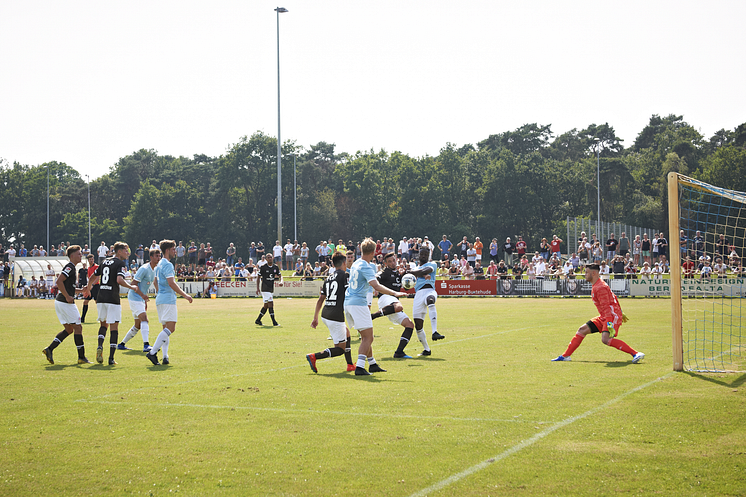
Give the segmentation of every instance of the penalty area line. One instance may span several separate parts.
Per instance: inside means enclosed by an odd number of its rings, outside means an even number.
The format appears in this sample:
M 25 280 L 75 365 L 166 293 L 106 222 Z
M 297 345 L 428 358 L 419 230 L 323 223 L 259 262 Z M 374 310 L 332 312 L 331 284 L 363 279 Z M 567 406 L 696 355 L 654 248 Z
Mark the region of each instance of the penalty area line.
M 552 433 L 573 423 L 593 415 L 624 399 L 630 395 L 648 387 L 673 375 L 673 371 L 663 376 L 625 392 L 601 405 L 583 413 L 566 419 L 551 426 L 530 438 L 519 443 L 499 454 L 467 469 L 451 476 L 415 493 L 411 494 L 411 497 L 424 497 L 440 490 L 448 486 L 472 475 L 482 470 L 492 464 L 508 457 L 536 443 Z

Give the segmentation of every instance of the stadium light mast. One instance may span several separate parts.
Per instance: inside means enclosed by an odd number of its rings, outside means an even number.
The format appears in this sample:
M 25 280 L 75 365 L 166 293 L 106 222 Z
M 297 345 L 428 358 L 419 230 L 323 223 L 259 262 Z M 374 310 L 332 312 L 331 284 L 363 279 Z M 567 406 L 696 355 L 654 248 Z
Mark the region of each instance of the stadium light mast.
M 47 221 L 47 238 L 46 240 L 47 254 L 49 254 L 50 230 L 50 213 L 49 215 L 50 209 L 50 177 L 49 162 L 47 162 Z
M 281 179 L 281 152 L 280 99 L 280 49 L 279 26 L 279 14 L 289 12 L 285 7 L 277 7 L 275 10 L 277 14 L 277 78 L 278 94 L 277 98 L 278 108 L 278 125 L 277 148 L 277 197 L 278 219 L 278 239 L 282 244 L 282 216 Z
M 88 187 L 88 238 L 89 242 L 88 246 L 90 251 L 92 249 L 91 236 L 91 217 L 90 184 L 90 178 L 88 174 L 86 174 L 87 181 Z
M 293 154 L 294 176 L 294 241 L 297 241 L 297 185 L 296 162 L 296 156 L 297 155 Z
M 597 227 L 596 229 L 598 240 L 602 238 L 600 230 L 601 222 L 600 194 L 600 150 L 601 144 L 600 139 L 596 137 L 594 140 L 596 145 L 597 161 L 597 217 Z

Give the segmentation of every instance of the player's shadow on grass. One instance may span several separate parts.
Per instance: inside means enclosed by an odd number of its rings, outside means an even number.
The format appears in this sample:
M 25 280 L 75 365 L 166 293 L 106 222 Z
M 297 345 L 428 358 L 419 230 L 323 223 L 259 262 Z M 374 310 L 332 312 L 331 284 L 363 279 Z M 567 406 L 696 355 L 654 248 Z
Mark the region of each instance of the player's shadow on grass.
M 614 361 L 612 362 L 595 360 L 597 361 L 576 361 L 580 363 L 592 364 L 594 363 L 599 364 L 603 364 L 607 367 L 614 368 L 625 367 L 633 365 L 633 363 L 629 361 Z
M 746 383 L 746 374 L 742 374 L 730 382 L 724 381 L 720 378 L 716 378 L 700 374 L 699 373 L 687 371 L 683 373 L 695 378 L 700 379 L 709 382 L 713 383 L 730 388 L 737 388 Z
M 51 364 L 46 366 L 46 370 L 51 371 L 59 371 L 67 368 L 76 367 L 82 366 L 83 365 L 73 364 L 57 364 L 51 365 Z
M 421 366 L 429 362 L 439 362 L 447 360 L 439 357 L 414 356 L 408 359 L 390 357 L 386 357 L 376 360 L 382 362 L 387 362 L 404 364 L 410 366 Z

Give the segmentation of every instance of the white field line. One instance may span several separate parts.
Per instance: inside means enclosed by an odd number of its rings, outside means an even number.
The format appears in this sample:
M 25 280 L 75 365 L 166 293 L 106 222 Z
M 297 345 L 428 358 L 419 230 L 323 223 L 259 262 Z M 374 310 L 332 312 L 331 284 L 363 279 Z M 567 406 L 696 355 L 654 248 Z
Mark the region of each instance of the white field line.
M 234 374 L 218 377 L 209 377 L 179 382 L 168 383 L 168 387 L 215 380 L 216 381 L 223 380 L 227 378 L 238 378 L 246 376 L 266 374 L 298 368 L 308 367 L 306 361 L 295 365 L 279 368 L 275 368 L 238 374 Z M 465 341 L 490 337 L 504 334 L 516 331 L 522 331 L 528 329 L 545 327 L 549 325 L 534 327 L 527 327 L 510 329 L 489 334 L 471 337 L 467 337 L 459 340 L 451 340 L 448 342 L 442 342 L 437 344 L 438 348 L 451 343 L 457 343 Z M 150 389 L 160 388 L 165 385 L 149 385 L 146 386 L 103 395 L 99 398 L 103 399 L 109 397 L 125 395 L 134 392 L 142 391 Z M 382 355 L 391 355 L 395 351 L 385 351 Z M 149 366 L 149 363 L 143 363 Z
M 628 396 L 652 385 L 671 376 L 676 373 L 672 371 L 666 375 L 634 388 L 599 406 L 583 413 L 566 419 L 555 424 L 499 454 L 467 469 L 451 476 L 415 493 L 410 497 L 424 497 L 434 493 L 448 486 L 472 475 L 482 470 L 492 464 L 508 457 L 537 442 L 556 431 L 584 418 L 591 416 L 604 409 L 619 402 Z
M 321 415 L 353 416 L 355 417 L 366 416 L 379 418 L 408 419 L 465 422 L 482 422 L 515 423 L 549 424 L 549 421 L 539 421 L 526 419 L 510 418 L 506 419 L 500 418 L 466 418 L 447 416 L 430 416 L 384 413 L 374 413 L 354 411 L 331 411 L 306 408 L 273 408 L 249 406 L 216 405 L 185 403 L 176 403 L 160 402 L 155 404 L 148 404 L 149 406 L 164 407 L 177 407 L 207 409 L 264 411 L 284 413 Z M 95 404 L 128 405 L 142 405 L 142 403 L 123 401 L 112 401 L 80 399 L 75 402 Z

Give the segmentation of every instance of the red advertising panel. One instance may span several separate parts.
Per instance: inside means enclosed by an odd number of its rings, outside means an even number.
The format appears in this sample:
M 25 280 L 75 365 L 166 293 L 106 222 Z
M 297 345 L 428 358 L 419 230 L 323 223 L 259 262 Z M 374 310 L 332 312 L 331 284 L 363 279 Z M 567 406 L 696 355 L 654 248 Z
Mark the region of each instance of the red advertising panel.
M 435 288 L 438 295 L 447 296 L 493 296 L 497 295 L 497 288 L 495 280 L 436 280 Z

